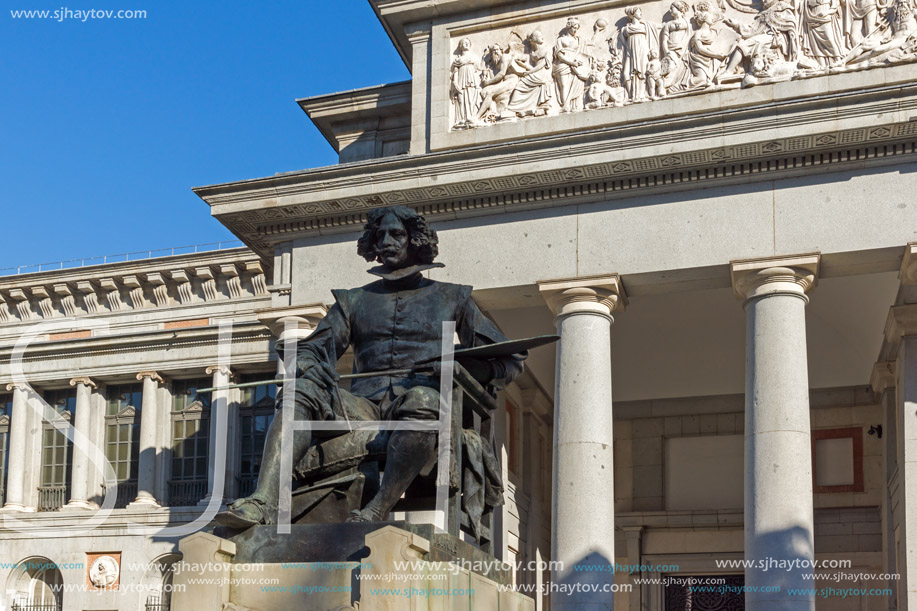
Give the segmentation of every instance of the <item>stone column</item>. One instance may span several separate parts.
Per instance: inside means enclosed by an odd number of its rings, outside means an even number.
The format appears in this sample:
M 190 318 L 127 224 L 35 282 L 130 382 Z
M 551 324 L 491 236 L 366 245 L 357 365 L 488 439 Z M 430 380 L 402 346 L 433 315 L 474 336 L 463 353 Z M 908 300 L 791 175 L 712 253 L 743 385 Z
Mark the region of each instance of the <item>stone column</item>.
M 788 595 L 789 588 L 811 589 L 812 562 L 814 558 L 814 526 L 811 445 L 805 318 L 806 293 L 816 285 L 820 256 L 812 255 L 734 262 L 731 267 L 733 287 L 738 298 L 743 299 L 746 313 L 745 458 L 745 559 L 756 562 L 793 562 L 792 570 L 745 568 L 745 585 L 752 589 L 780 585 L 780 592 L 746 592 L 746 610 L 756 611 L 815 610 L 814 595 Z
M 231 390 L 213 390 L 211 397 L 211 406 L 209 420 L 208 469 L 208 481 L 207 494 L 199 501 L 199 505 L 208 505 L 213 494 L 217 476 L 223 477 L 230 472 L 229 465 L 230 452 L 226 452 L 226 462 L 223 466 L 223 470 L 218 473 L 216 467 L 216 450 L 219 444 L 229 447 L 228 428 L 226 436 L 218 436 L 216 424 L 218 413 L 224 413 L 228 419 L 229 397 Z M 213 376 L 211 386 L 216 387 L 228 386 L 231 382 L 231 372 L 228 366 L 222 365 L 214 365 L 206 368 L 206 373 Z M 225 499 L 227 493 L 226 487 L 228 483 L 224 477 L 224 487 L 222 495 Z
M 151 508 L 160 507 L 154 493 L 156 481 L 156 455 L 158 451 L 157 436 L 158 394 L 159 384 L 163 382 L 162 378 L 154 371 L 144 371 L 137 374 L 137 380 L 143 380 L 140 433 L 140 441 L 138 467 L 138 494 L 135 500 L 128 507 L 133 508 L 147 507 Z
M 81 450 L 74 444 L 72 457 L 71 498 L 63 509 L 67 510 L 76 509 L 94 509 L 93 505 L 88 500 L 88 484 L 90 465 L 89 455 Z M 89 441 L 90 429 L 90 414 L 92 389 L 96 387 L 96 383 L 87 377 L 78 377 L 70 380 L 70 385 L 76 387 L 76 401 L 74 419 L 74 427 L 77 432 L 82 434 L 87 442 Z
M 13 399 L 12 412 L 10 416 L 10 433 L 7 472 L 6 497 L 3 509 L 14 511 L 35 511 L 35 507 L 26 507 L 24 491 L 28 435 L 28 385 L 13 382 L 7 385 L 7 390 L 13 390 Z
M 612 312 L 626 301 L 619 276 L 607 276 L 543 282 L 538 287 L 555 316 L 555 323 L 561 339 L 557 346 L 556 371 L 552 518 L 552 558 L 562 564 L 553 572 L 553 582 L 577 589 L 577 585 L 597 586 L 597 591 L 551 592 L 551 611 L 580 610 L 612 610 L 614 605 L 610 587 L 614 582 L 614 573 L 609 571 L 583 572 L 574 570 L 574 565 L 606 565 L 614 563 L 614 524 L 612 394 L 610 327 L 613 321 Z

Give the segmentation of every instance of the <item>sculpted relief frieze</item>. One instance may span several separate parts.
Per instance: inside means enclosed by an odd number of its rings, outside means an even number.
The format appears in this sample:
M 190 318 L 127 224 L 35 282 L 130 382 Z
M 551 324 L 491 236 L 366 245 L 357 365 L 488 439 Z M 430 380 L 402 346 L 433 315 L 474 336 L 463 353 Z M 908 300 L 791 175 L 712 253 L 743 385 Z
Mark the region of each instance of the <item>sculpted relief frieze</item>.
M 466 129 L 525 118 L 620 106 L 726 88 L 741 87 L 917 60 L 917 0 L 699 0 L 693 6 L 682 0 L 669 3 L 648 3 L 494 29 L 452 39 L 448 82 L 452 129 Z

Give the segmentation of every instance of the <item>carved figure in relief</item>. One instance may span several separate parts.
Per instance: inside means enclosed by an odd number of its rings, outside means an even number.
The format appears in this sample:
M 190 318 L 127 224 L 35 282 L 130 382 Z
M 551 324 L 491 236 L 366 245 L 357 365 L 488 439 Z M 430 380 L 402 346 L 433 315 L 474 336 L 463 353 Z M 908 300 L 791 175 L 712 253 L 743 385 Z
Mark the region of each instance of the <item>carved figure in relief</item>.
M 871 36 L 860 43 L 859 47 L 852 50 L 845 61 L 852 64 L 859 63 L 869 60 L 874 61 L 900 59 L 912 53 L 917 45 L 917 20 L 911 0 L 894 0 L 894 4 L 886 12 L 886 21 Z
M 586 93 L 586 108 L 591 109 L 595 109 L 605 107 L 611 105 L 618 107 L 623 106 L 626 100 L 626 93 L 624 88 L 620 86 L 620 80 L 617 74 L 613 71 L 609 71 L 606 75 L 604 84 L 602 80 L 601 74 L 597 72 L 593 72 L 590 76 Z
M 845 4 L 845 19 L 848 29 L 846 33 L 847 37 L 846 42 L 852 49 L 856 47 L 878 29 L 880 24 L 879 15 L 879 8 L 886 9 L 888 4 L 879 5 L 876 0 L 848 0 Z
M 583 44 L 577 34 L 580 28 L 580 21 L 575 18 L 569 18 L 554 46 L 552 74 L 557 88 L 557 101 L 562 112 L 568 112 L 582 109 L 584 83 L 587 78 L 590 68 L 582 58 Z
M 660 99 L 666 95 L 665 80 L 662 71 L 662 67 L 658 52 L 652 48 L 649 52 L 647 68 L 645 76 L 647 84 L 649 97 L 654 100 Z
M 671 21 L 664 23 L 661 29 L 660 38 L 662 73 L 665 78 L 665 86 L 667 90 L 674 91 L 683 88 L 687 79 L 687 68 L 685 57 L 690 37 L 690 26 L 685 16 L 689 9 L 688 4 L 682 0 L 675 0 L 669 10 Z
M 625 81 L 625 86 L 632 101 L 641 101 L 646 99 L 646 89 L 645 76 L 649 59 L 648 58 L 650 46 L 650 28 L 643 20 L 642 10 L 638 7 L 626 7 L 625 12 L 629 22 L 621 31 L 624 42 L 623 65 L 623 73 Z
M 815 67 L 815 63 L 810 63 L 805 60 L 800 52 L 799 33 L 800 11 L 796 0 L 765 0 L 764 10 L 759 14 L 765 25 L 773 34 L 775 44 L 786 60 L 791 63 L 797 63 L 803 67 Z
M 453 100 L 454 110 L 454 128 L 460 128 L 469 127 L 476 116 L 479 99 L 479 70 L 477 61 L 471 52 L 471 39 L 463 38 L 459 43 L 456 53 L 457 57 L 453 62 L 451 68 L 451 88 L 450 93 Z
M 824 68 L 840 64 L 847 53 L 841 22 L 842 18 L 840 0 L 805 0 L 803 23 L 805 34 L 805 43 L 809 53 L 818 63 L 820 67 Z
M 767 82 L 774 82 L 790 80 L 796 72 L 796 66 L 783 59 L 776 50 L 761 45 L 752 57 L 748 71 L 743 79 L 743 86 L 751 86 Z
M 718 33 L 712 26 L 721 19 L 718 13 L 706 0 L 702 0 L 695 8 L 694 20 L 698 28 L 692 36 L 689 47 L 688 63 L 691 74 L 689 84 L 691 88 L 703 88 L 712 85 L 722 62 L 727 59 L 727 54 L 718 52 L 714 44 L 716 42 Z
M 593 28 L 593 34 L 591 39 L 585 42 L 582 54 L 587 58 L 590 70 L 602 70 L 607 64 L 609 58 L 607 41 L 609 40 L 608 23 L 606 19 L 600 18 L 595 21 Z
M 519 116 L 542 115 L 547 113 L 552 96 L 551 89 L 552 83 L 551 74 L 550 49 L 544 44 L 544 36 L 540 30 L 535 30 L 528 38 L 530 50 L 528 63 L 516 58 L 517 66 L 522 74 L 513 91 L 506 110 Z
M 482 99 L 476 118 L 479 122 L 484 120 L 495 121 L 502 115 L 519 80 L 520 74 L 512 56 L 498 45 L 492 45 L 490 49 L 490 66 L 491 74 L 483 80 L 481 93 Z

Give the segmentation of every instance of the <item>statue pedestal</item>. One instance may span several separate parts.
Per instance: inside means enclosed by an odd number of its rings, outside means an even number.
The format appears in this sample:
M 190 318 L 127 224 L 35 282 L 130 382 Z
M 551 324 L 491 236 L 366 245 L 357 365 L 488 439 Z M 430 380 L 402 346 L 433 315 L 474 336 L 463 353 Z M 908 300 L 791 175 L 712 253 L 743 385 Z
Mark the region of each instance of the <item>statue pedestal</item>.
M 511 583 L 510 572 L 497 568 L 495 558 L 448 534 L 434 533 L 431 526 L 396 522 L 374 523 L 292 525 L 290 535 L 278 535 L 275 526 L 259 526 L 240 533 L 217 528 L 214 534 L 199 532 L 178 542 L 183 558 L 173 580 L 172 611 L 222 610 L 227 611 L 350 611 L 425 611 L 459 609 L 514 611 L 535 611 L 534 600 L 517 592 L 500 590 Z

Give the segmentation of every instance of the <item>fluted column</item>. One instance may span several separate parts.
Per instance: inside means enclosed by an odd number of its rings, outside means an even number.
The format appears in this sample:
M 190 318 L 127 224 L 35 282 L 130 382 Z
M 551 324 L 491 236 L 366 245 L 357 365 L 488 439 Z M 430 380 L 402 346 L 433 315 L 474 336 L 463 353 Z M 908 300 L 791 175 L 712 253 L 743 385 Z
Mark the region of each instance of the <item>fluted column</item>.
M 88 500 L 88 485 L 90 462 L 89 455 L 80 449 L 79 445 L 74 443 L 72 458 L 71 496 L 69 502 L 63 509 L 94 509 L 93 505 Z M 92 389 L 96 387 L 96 383 L 87 377 L 78 377 L 70 380 L 70 385 L 76 387 L 76 401 L 74 419 L 74 428 L 88 443 L 89 439 L 91 401 Z
M 209 420 L 208 469 L 208 484 L 207 493 L 204 498 L 200 500 L 199 504 L 208 505 L 214 493 L 217 477 L 224 477 L 223 498 L 228 495 L 227 485 L 232 478 L 227 476 L 234 469 L 230 469 L 229 451 L 226 455 L 226 464 L 222 465 L 222 470 L 217 471 L 216 458 L 217 447 L 221 444 L 228 449 L 230 440 L 227 427 L 226 436 L 220 436 L 216 427 L 218 413 L 225 413 L 228 419 L 230 389 L 212 391 L 211 397 L 211 406 Z M 224 365 L 214 365 L 206 368 L 206 373 L 212 376 L 212 387 L 223 387 L 230 384 L 232 374 L 229 367 Z
M 542 282 L 538 287 L 555 316 L 555 323 L 561 339 L 557 347 L 556 370 L 553 482 L 552 538 L 553 559 L 562 563 L 554 570 L 553 582 L 567 586 L 566 592 L 554 591 L 551 595 L 552 611 L 577 610 L 613 610 L 614 603 L 610 588 L 614 581 L 614 573 L 609 571 L 576 571 L 573 565 L 608 565 L 614 563 L 613 451 L 611 353 L 610 335 L 613 311 L 625 302 L 623 288 L 617 275 Z
M 25 506 L 24 485 L 27 453 L 28 417 L 28 391 L 26 385 L 13 382 L 7 385 L 7 390 L 13 390 L 13 398 L 12 413 L 10 417 L 10 433 L 7 469 L 6 499 L 3 509 L 14 511 L 35 511 L 35 508 Z
M 132 508 L 143 507 L 158 507 L 159 504 L 155 497 L 156 453 L 157 455 L 158 389 L 162 379 L 155 371 L 144 371 L 137 374 L 137 379 L 143 381 L 141 409 L 140 438 L 138 469 L 138 494 L 134 502 L 128 506 Z
M 731 267 L 733 287 L 738 298 L 743 300 L 746 313 L 745 455 L 745 495 L 744 499 L 745 559 L 756 563 L 745 571 L 746 609 L 752 611 L 815 610 L 814 595 L 787 593 L 788 588 L 811 589 L 814 557 L 813 494 L 805 312 L 809 292 L 817 281 L 819 254 L 734 262 Z M 757 566 L 760 561 L 793 563 L 791 569 L 778 571 Z M 765 586 L 780 586 L 780 592 L 760 592 Z

